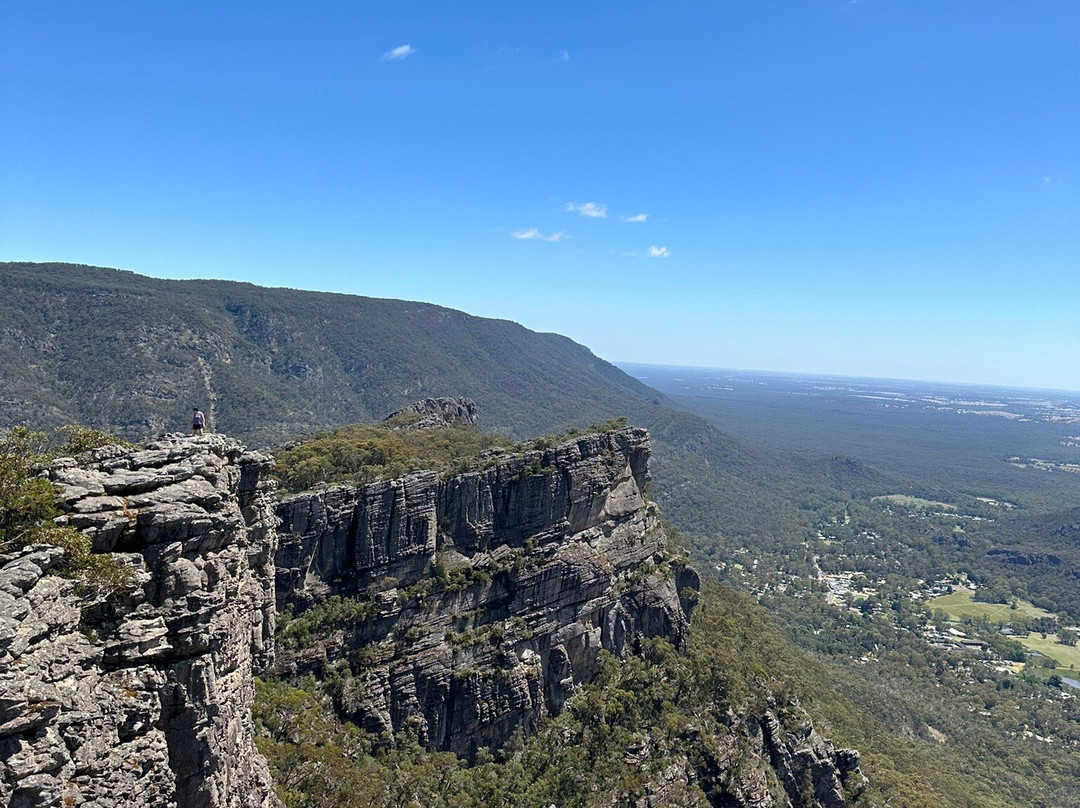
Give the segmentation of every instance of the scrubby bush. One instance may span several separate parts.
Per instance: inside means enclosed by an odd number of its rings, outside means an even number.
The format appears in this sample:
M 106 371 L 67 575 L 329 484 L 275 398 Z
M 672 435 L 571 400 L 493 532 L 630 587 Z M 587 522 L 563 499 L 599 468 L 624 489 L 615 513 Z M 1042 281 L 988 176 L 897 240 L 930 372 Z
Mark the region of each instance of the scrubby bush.
M 76 455 L 108 445 L 132 446 L 128 442 L 102 431 L 78 425 L 65 425 L 56 430 L 58 436 L 64 436 L 64 442 L 59 450 L 64 454 Z
M 52 521 L 58 514 L 55 489 L 44 473 L 53 457 L 47 435 L 20 426 L 0 436 L 0 550 L 10 551 L 37 544 L 46 544 L 62 548 L 65 554 L 63 564 L 56 570 L 59 574 L 75 579 L 85 594 L 103 596 L 131 585 L 131 571 L 110 555 L 96 555 L 92 553 L 90 540 L 73 528 Z M 102 445 L 116 441 L 103 433 L 78 427 L 65 427 L 57 432 L 67 435 L 66 450 L 70 451 L 72 446 Z
M 276 474 L 283 490 L 297 492 L 332 483 L 364 484 L 381 479 L 393 479 L 417 470 L 431 470 L 446 475 L 462 473 L 471 469 L 477 457 L 489 448 L 508 448 L 512 442 L 498 436 L 483 433 L 471 427 L 406 430 L 392 429 L 383 424 L 356 424 L 316 435 L 297 444 L 275 450 Z
M 11 548 L 42 542 L 48 521 L 56 513 L 55 492 L 49 480 L 41 475 L 49 459 L 47 438 L 45 434 L 18 427 L 0 437 L 0 546 Z

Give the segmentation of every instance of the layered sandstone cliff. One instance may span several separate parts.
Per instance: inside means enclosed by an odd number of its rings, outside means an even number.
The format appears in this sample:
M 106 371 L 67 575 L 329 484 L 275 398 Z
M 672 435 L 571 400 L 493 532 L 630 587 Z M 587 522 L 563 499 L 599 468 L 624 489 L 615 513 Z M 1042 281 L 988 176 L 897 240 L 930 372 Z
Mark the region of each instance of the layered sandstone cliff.
M 43 545 L 0 556 L 0 804 L 15 806 L 159 806 L 207 808 L 268 808 L 276 805 L 265 761 L 255 747 L 251 713 L 255 674 L 315 674 L 342 715 L 384 738 L 403 736 L 469 757 L 531 731 L 546 717 L 559 713 L 580 684 L 594 677 L 602 653 L 631 654 L 652 636 L 683 644 L 698 575 L 669 549 L 654 506 L 647 501 L 648 435 L 641 429 L 626 429 L 577 437 L 556 446 L 516 454 L 490 453 L 479 470 L 442 479 L 430 471 L 359 487 L 338 487 L 273 503 L 268 476 L 273 461 L 221 436 L 169 437 L 139 450 L 105 447 L 82 459 L 61 461 L 52 472 L 69 523 L 89 536 L 97 553 L 111 553 L 132 572 L 131 587 L 90 597 L 71 581 L 51 574 L 63 552 Z M 788 704 L 759 716 L 729 715 L 727 740 L 701 739 L 701 754 L 672 760 L 657 772 L 641 805 L 812 806 L 840 808 L 863 781 L 856 751 L 833 748 Z M 671 751 L 646 745 L 625 754 L 660 758 Z
M 643 497 L 648 470 L 648 433 L 636 428 L 583 436 L 552 448 L 510 456 L 490 455 L 488 468 L 443 479 L 424 471 L 401 479 L 292 497 L 278 505 L 281 538 L 277 555 L 278 602 L 312 615 L 333 596 L 345 596 L 366 618 L 340 625 L 327 618 L 316 643 L 290 643 L 287 627 L 278 669 L 310 672 L 342 682 L 334 694 L 340 712 L 379 735 L 409 732 L 426 746 L 471 756 L 481 747 L 500 747 L 517 729 L 529 733 L 544 717 L 558 713 L 576 685 L 593 677 L 602 649 L 618 654 L 634 649 L 643 637 L 660 636 L 680 645 L 689 624 L 679 589 L 698 586 L 696 573 L 670 555 L 656 514 Z
M 265 481 L 270 459 L 219 436 L 164 439 L 138 452 L 111 447 L 95 451 L 89 462 L 62 461 L 53 473 L 70 523 L 90 536 L 97 552 L 114 552 L 131 570 L 133 587 L 105 598 L 86 599 L 71 581 L 46 574 L 63 556 L 56 548 L 39 547 L 0 557 L 0 801 L 15 806 L 170 806 L 198 808 L 250 808 L 276 805 L 264 759 L 255 750 L 251 712 L 254 672 L 268 665 L 273 655 L 273 573 L 274 521 Z

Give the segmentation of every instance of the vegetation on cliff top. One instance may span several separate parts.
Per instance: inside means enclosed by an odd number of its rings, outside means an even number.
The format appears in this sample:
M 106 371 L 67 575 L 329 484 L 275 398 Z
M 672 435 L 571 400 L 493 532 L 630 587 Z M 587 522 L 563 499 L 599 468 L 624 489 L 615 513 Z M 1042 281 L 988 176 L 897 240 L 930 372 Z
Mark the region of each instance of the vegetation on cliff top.
M 277 479 L 285 491 L 294 493 L 333 483 L 365 484 L 376 480 L 397 478 L 414 471 L 429 470 L 444 475 L 462 473 L 484 467 L 511 454 L 537 449 L 549 448 L 582 435 L 626 427 L 626 418 L 619 418 L 592 425 L 584 429 L 572 428 L 559 434 L 541 437 L 517 443 L 503 436 L 480 431 L 473 427 L 448 426 L 420 429 L 400 429 L 396 420 L 372 424 L 352 424 L 296 441 L 274 450 Z
M 384 424 L 352 424 L 273 450 L 276 462 L 275 474 L 284 490 L 293 493 L 332 483 L 361 485 L 380 479 L 393 479 L 417 470 L 431 470 L 441 474 L 468 470 L 483 452 L 496 448 L 508 448 L 514 444 L 509 439 L 484 433 L 473 428 L 456 426 L 433 429 L 394 429 Z
M 52 521 L 59 514 L 54 486 L 44 474 L 50 462 L 58 456 L 77 455 L 97 447 L 121 442 L 101 431 L 69 425 L 58 429 L 51 440 L 46 434 L 18 427 L 0 435 L 0 553 L 40 544 L 61 547 L 65 553 L 64 561 L 57 571 L 63 575 L 74 578 L 89 592 L 106 593 L 125 586 L 129 578 L 127 570 L 115 562 L 111 556 L 92 554 L 89 539 L 73 528 Z

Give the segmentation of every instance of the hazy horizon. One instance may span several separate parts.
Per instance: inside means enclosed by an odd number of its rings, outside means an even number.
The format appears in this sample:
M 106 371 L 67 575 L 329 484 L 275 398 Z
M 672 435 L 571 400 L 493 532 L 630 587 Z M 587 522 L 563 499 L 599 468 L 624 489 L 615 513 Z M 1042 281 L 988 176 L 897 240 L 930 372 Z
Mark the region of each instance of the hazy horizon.
M 673 363 L 650 363 L 627 360 L 607 360 L 617 367 L 642 381 L 646 381 L 645 377 L 630 372 L 627 368 L 654 368 L 670 370 L 686 369 L 687 370 L 734 374 L 810 378 L 871 383 L 869 382 L 915 384 L 923 384 L 939 386 L 952 386 L 976 389 L 1080 395 L 1080 389 L 1036 387 L 1030 387 L 982 382 L 969 382 L 946 379 L 928 379 L 853 375 L 838 373 L 797 371 L 777 369 L 738 368 L 689 365 Z

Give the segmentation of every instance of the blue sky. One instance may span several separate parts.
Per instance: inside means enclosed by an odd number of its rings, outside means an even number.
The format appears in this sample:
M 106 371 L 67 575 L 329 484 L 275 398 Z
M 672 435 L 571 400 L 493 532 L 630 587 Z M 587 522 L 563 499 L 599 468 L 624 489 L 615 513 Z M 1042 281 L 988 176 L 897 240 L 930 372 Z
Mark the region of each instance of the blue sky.
M 0 259 L 81 261 L 174 278 L 230 278 L 263 284 L 423 300 L 566 334 L 613 360 L 1080 389 L 1080 4 L 1072 0 L 792 0 L 691 3 L 369 3 L 23 2 L 0 5 Z

